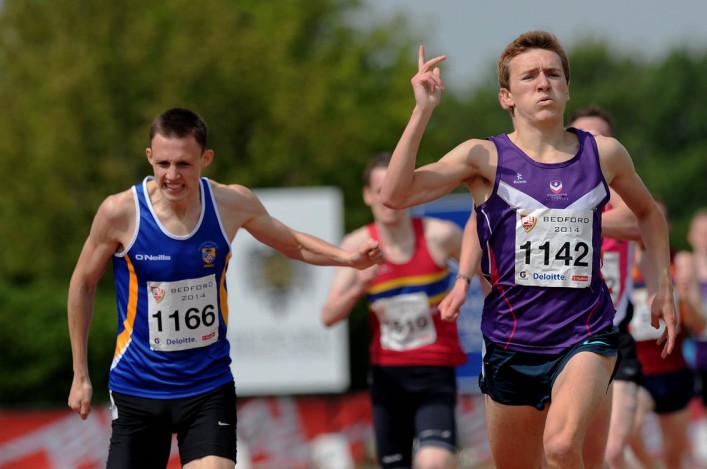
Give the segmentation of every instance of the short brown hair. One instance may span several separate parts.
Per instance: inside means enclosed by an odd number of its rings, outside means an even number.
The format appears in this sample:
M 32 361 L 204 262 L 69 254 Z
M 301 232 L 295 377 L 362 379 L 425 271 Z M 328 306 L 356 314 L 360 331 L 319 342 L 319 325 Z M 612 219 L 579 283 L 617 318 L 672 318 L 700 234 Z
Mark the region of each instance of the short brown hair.
M 363 173 L 363 183 L 364 187 L 370 187 L 370 176 L 374 169 L 379 168 L 387 168 L 389 165 L 392 156 L 392 152 L 383 152 L 374 156 L 367 165 Z
M 206 150 L 208 143 L 208 129 L 204 120 L 197 114 L 189 109 L 181 108 L 171 108 L 156 117 L 150 128 L 149 139 L 151 145 L 152 141 L 157 134 L 167 137 L 175 137 L 182 138 L 192 135 L 203 151 Z
M 610 134 L 609 136 L 613 136 L 614 132 L 614 126 L 612 117 L 603 109 L 597 105 L 592 104 L 588 106 L 580 108 L 574 111 L 570 119 L 571 123 L 581 118 L 589 117 L 593 117 L 601 119 L 605 121 L 608 126 Z
M 511 60 L 517 56 L 531 49 L 542 49 L 554 52 L 560 57 L 567 84 L 570 80 L 570 74 L 569 61 L 565 51 L 558 39 L 553 35 L 544 31 L 530 31 L 521 35 L 508 45 L 500 57 L 498 63 L 498 79 L 500 88 L 509 89 L 510 67 Z

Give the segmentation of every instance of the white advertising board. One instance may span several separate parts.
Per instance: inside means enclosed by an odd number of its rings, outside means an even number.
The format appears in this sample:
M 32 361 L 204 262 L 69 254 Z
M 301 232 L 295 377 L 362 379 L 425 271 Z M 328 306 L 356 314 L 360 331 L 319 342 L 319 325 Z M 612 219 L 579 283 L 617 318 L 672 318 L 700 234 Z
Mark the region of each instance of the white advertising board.
M 326 329 L 320 321 L 320 310 L 326 298 L 335 267 L 315 266 L 290 259 L 256 240 L 246 230 L 240 230 L 234 240 L 227 278 L 229 301 L 228 337 L 231 344 L 232 367 L 238 395 L 245 396 L 340 392 L 348 389 L 350 382 L 347 322 L 343 321 L 332 328 Z M 254 191 L 270 214 L 290 227 L 338 245 L 343 235 L 343 200 L 341 192 L 337 188 L 318 187 L 314 188 L 263 189 Z

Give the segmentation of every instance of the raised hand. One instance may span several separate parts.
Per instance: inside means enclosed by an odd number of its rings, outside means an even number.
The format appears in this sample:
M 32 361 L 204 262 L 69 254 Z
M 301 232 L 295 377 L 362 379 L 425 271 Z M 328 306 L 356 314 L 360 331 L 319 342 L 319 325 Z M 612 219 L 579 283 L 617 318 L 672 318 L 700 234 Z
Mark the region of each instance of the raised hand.
M 424 51 L 424 46 L 421 45 L 419 49 L 418 66 L 418 72 L 412 77 L 411 82 L 414 92 L 416 104 L 421 107 L 425 107 L 429 106 L 436 107 L 441 98 L 441 92 L 445 89 L 441 78 L 440 69 L 436 66 L 447 58 L 445 55 L 439 56 L 425 62 Z

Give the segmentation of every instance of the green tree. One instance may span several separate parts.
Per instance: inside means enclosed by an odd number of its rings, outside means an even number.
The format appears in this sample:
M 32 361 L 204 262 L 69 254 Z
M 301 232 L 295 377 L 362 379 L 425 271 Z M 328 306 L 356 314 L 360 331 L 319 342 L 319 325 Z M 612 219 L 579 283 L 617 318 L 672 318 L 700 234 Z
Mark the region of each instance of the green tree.
M 216 161 L 206 175 L 225 182 L 237 182 L 253 187 L 309 185 L 336 185 L 344 189 L 349 221 L 362 220 L 367 212 L 360 200 L 360 173 L 371 154 L 392 146 L 411 104 L 408 82 L 415 58 L 403 21 L 370 26 L 366 31 L 354 31 L 345 18 L 359 6 L 357 1 L 309 0 L 270 2 L 224 0 L 152 2 L 136 1 L 6 0 L 0 13 L 0 101 L 5 106 L 0 118 L 0 186 L 6 196 L 0 199 L 0 241 L 10 248 L 0 251 L 1 320 L 0 341 L 4 348 L 0 402 L 65 402 L 71 368 L 65 315 L 66 287 L 95 210 L 106 195 L 126 189 L 151 171 L 144 158 L 149 123 L 160 111 L 175 106 L 191 107 L 209 122 Z M 105 379 L 114 341 L 115 317 L 110 278 L 107 274 L 97 305 L 91 337 L 92 354 L 98 347 L 103 353 L 91 356 L 91 370 L 97 399 L 105 398 Z M 50 349 L 51 359 L 41 358 Z M 34 340 L 20 340 L 30 334 Z
M 631 154 L 637 170 L 652 193 L 666 203 L 670 212 L 671 230 L 671 244 L 674 249 L 685 249 L 687 225 L 696 208 L 707 205 L 707 193 L 701 178 L 707 169 L 707 111 L 702 104 L 707 97 L 707 54 L 703 51 L 675 49 L 658 63 L 644 62 L 610 53 L 608 43 L 589 40 L 586 44 L 571 51 L 573 81 L 579 86 L 571 85 L 572 108 L 592 103 L 605 107 L 614 116 L 617 136 Z
M 0 132 L 0 242 L 6 248 L 0 251 L 0 404 L 37 403 L 64 404 L 69 387 L 71 366 L 65 315 L 66 290 L 72 269 L 97 207 L 106 195 L 126 189 L 151 171 L 144 158 L 148 127 L 155 115 L 172 106 L 192 107 L 209 122 L 216 161 L 205 174 L 215 179 L 258 187 L 333 185 L 343 189 L 347 231 L 370 220 L 370 213 L 361 200 L 361 172 L 372 154 L 394 148 L 415 102 L 408 81 L 416 70 L 416 44 L 424 40 L 400 18 L 353 28 L 347 16 L 361 7 L 357 0 L 298 0 L 284 1 L 226 0 L 147 2 L 132 0 L 5 0 L 0 11 Z M 669 204 L 673 229 L 673 248 L 683 248 L 687 221 L 706 194 L 700 179 L 707 169 L 707 118 L 705 108 L 707 57 L 697 50 L 676 50 L 655 64 L 613 52 L 606 41 L 589 39 L 569 52 L 572 64 L 571 111 L 574 107 L 596 102 L 614 114 L 619 139 L 625 144 L 648 187 Z M 422 143 L 419 163 L 432 162 L 465 139 L 510 131 L 510 118 L 499 106 L 491 62 L 487 81 L 474 90 L 447 90 Z M 114 350 L 115 308 L 110 272 L 100 286 L 90 344 L 91 371 L 97 399 L 105 399 L 107 369 Z M 360 306 L 351 323 L 355 385 L 365 386 L 365 312 Z

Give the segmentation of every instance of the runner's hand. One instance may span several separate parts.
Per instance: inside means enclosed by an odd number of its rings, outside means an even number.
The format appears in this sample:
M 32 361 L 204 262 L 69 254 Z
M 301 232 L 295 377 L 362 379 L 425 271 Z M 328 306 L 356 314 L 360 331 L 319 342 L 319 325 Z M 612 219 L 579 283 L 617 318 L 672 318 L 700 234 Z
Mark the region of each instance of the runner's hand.
M 469 285 L 466 281 L 456 280 L 452 289 L 439 305 L 440 314 L 442 319 L 446 321 L 455 321 L 459 316 L 461 307 L 466 302 Z
M 412 77 L 411 82 L 413 88 L 417 106 L 424 108 L 430 107 L 434 108 L 439 104 L 441 97 L 441 92 L 445 89 L 441 77 L 440 70 L 436 65 L 445 60 L 446 56 L 444 55 L 425 61 L 424 52 L 424 46 L 421 45 L 419 49 L 418 66 L 418 72 Z

